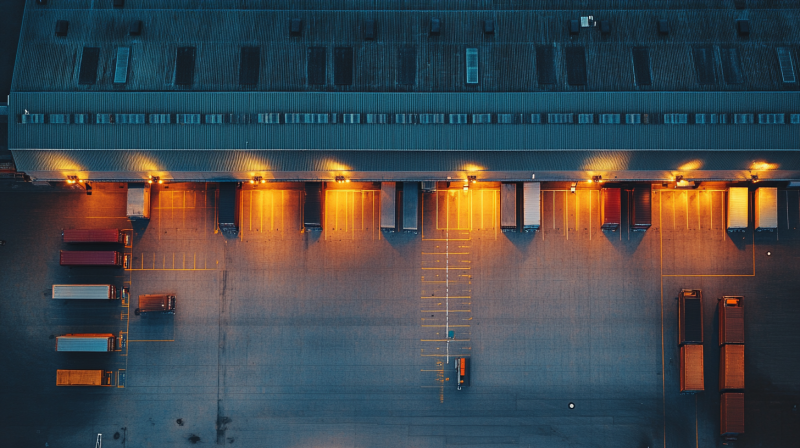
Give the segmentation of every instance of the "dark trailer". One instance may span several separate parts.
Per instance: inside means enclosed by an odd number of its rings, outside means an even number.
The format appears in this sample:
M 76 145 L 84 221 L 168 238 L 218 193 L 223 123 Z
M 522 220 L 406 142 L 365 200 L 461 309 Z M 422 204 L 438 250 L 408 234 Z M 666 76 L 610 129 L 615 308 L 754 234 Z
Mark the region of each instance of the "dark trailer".
M 719 345 L 728 344 L 744 344 L 743 296 L 723 296 L 718 303 L 719 321 Z
M 126 243 L 126 235 L 118 229 L 65 229 L 62 233 L 62 239 L 64 243 L 119 243 L 121 244 Z
M 121 267 L 123 264 L 123 253 L 116 251 L 62 251 L 60 253 L 60 266 L 110 266 Z
M 239 229 L 239 204 L 240 206 L 239 195 L 241 190 L 236 182 L 225 182 L 220 184 L 219 188 L 218 209 L 218 226 L 221 232 L 237 233 Z
M 305 182 L 305 188 L 303 214 L 303 222 L 305 230 L 322 230 L 323 208 L 323 186 L 322 182 Z
M 690 344 L 703 344 L 703 321 L 702 294 L 701 290 L 681 289 L 679 297 L 679 317 L 678 321 L 679 331 L 679 345 Z
M 621 223 L 621 194 L 619 188 L 604 188 L 602 191 L 602 206 L 601 210 L 602 214 L 602 229 L 605 230 L 616 231 L 619 227 Z
M 645 231 L 652 225 L 651 200 L 651 191 L 649 187 L 637 187 L 633 189 L 632 218 L 632 230 L 637 231 Z

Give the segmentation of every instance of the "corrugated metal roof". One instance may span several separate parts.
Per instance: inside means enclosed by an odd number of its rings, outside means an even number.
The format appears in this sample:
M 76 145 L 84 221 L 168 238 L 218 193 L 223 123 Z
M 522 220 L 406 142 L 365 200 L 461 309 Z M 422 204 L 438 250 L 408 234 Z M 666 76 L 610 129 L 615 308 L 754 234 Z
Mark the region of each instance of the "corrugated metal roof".
M 13 151 L 18 168 L 27 173 L 52 172 L 60 180 L 63 172 L 147 173 L 162 172 L 206 173 L 227 173 L 260 171 L 281 172 L 325 172 L 336 171 L 381 172 L 523 171 L 548 172 L 571 171 L 615 171 L 619 172 L 687 170 L 700 171 L 747 171 L 753 167 L 754 155 L 747 151 L 659 151 L 647 152 L 625 151 L 483 151 L 468 152 L 406 151 L 375 152 L 357 151 L 96 151 Z M 794 152 L 777 151 L 758 153 L 757 160 L 769 163 L 772 170 L 800 172 L 800 157 Z
M 800 102 L 800 93 L 733 92 L 724 94 L 704 93 L 536 93 L 496 94 L 412 94 L 390 93 L 375 94 L 267 93 L 13 93 L 10 102 L 10 149 L 120 149 L 187 150 L 191 149 L 360 150 L 378 151 L 399 150 L 689 150 L 800 150 L 796 127 L 792 125 L 620 125 L 511 125 L 493 124 L 471 125 L 371 125 L 319 124 L 222 124 L 163 125 L 97 124 L 20 124 L 18 118 L 27 111 L 32 114 L 53 113 L 149 114 L 153 113 L 212 114 L 235 113 L 414 113 L 433 112 L 445 114 L 506 113 L 725 113 L 729 114 L 761 112 L 784 113 L 795 110 Z
M 381 2 L 381 10 L 372 1 L 339 2 L 332 11 L 325 2 L 230 2 L 141 0 L 127 2 L 125 9 L 112 9 L 110 4 L 84 1 L 52 2 L 43 7 L 29 0 L 24 20 L 12 91 L 186 90 L 173 82 L 177 47 L 196 46 L 197 62 L 191 90 L 376 91 L 500 91 L 741 90 L 797 90 L 799 83 L 783 83 L 775 48 L 787 47 L 797 61 L 800 32 L 800 10 L 789 0 L 770 2 L 770 7 L 761 9 L 753 3 L 744 11 L 705 2 L 654 1 L 650 2 L 615 1 L 535 2 L 510 1 L 488 3 L 479 1 L 425 2 Z M 735 47 L 742 63 L 743 83 L 700 85 L 692 63 L 692 47 L 698 45 Z M 565 47 L 585 46 L 587 62 L 587 86 L 569 86 L 566 75 Z M 260 46 L 260 79 L 254 87 L 239 85 L 239 67 L 242 46 Z M 97 83 L 91 86 L 77 85 L 80 51 L 84 45 L 101 48 Z M 307 85 L 307 47 L 326 47 L 329 79 L 325 85 Z M 333 84 L 333 47 L 353 47 L 354 67 L 352 86 Z M 555 45 L 556 84 L 538 85 L 535 46 Z M 648 46 L 652 68 L 652 86 L 637 86 L 634 82 L 631 48 Z M 598 27 L 581 29 L 578 35 L 569 35 L 566 22 L 586 14 L 613 23 L 611 34 L 601 34 Z M 400 48 L 416 47 L 416 84 L 400 84 Z M 116 49 L 121 46 L 132 47 L 128 81 L 125 85 L 113 85 Z M 464 52 L 466 47 L 477 48 L 480 55 L 479 84 L 466 86 Z M 364 40 L 363 27 L 367 20 L 375 20 L 379 31 L 375 40 Z M 736 34 L 736 19 L 748 18 L 752 31 L 745 39 Z M 442 20 L 442 33 L 432 38 L 426 31 L 434 14 Z M 57 38 L 53 30 L 57 20 L 69 20 L 69 35 Z M 290 37 L 289 24 L 292 18 L 302 18 L 304 25 L 301 35 Z M 657 34 L 657 19 L 669 20 L 671 31 L 667 36 Z M 130 23 L 141 19 L 144 28 L 140 36 L 129 36 Z M 495 34 L 483 33 L 483 19 L 495 20 Z M 713 63 L 721 70 L 718 54 Z

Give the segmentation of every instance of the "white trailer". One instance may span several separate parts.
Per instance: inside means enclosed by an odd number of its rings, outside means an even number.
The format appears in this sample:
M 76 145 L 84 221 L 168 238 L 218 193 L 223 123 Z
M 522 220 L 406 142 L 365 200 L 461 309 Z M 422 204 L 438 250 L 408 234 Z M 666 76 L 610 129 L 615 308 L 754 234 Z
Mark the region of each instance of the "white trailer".
M 778 227 L 777 197 L 778 193 L 776 187 L 759 187 L 755 193 L 755 227 L 757 231 L 766 230 L 772 231 Z
M 151 207 L 150 200 L 150 193 L 151 191 L 149 183 L 140 182 L 140 183 L 128 183 L 127 204 L 127 217 L 132 220 L 141 219 L 149 219 Z
M 112 334 L 69 334 L 56 337 L 56 351 L 61 352 L 109 352 L 114 351 L 115 345 L 115 336 Z
M 387 231 L 393 231 L 396 227 L 396 182 L 381 182 L 381 188 L 380 205 L 381 209 L 380 222 L 380 229 Z
M 525 231 L 536 230 L 540 228 L 541 222 L 541 199 L 540 182 L 525 182 L 523 185 L 523 230 Z
M 748 227 L 748 206 L 749 196 L 747 187 L 729 187 L 728 192 L 727 219 L 727 228 L 728 232 L 743 231 Z
M 111 285 L 52 285 L 52 299 L 69 299 L 102 300 L 112 300 L 117 298 L 115 286 Z

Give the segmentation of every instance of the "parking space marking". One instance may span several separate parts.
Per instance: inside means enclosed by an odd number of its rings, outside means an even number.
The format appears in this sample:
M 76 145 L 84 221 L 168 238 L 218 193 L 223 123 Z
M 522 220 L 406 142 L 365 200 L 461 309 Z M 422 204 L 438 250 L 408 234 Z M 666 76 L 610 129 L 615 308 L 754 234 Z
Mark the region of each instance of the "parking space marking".
M 145 267 L 145 253 L 141 253 L 141 261 L 140 268 L 129 268 L 128 271 L 214 271 L 218 268 L 207 268 L 207 259 L 203 258 L 203 268 L 197 268 L 197 253 L 192 254 L 191 262 L 193 267 L 189 268 L 186 267 L 186 252 L 182 252 L 183 267 L 177 268 L 175 266 L 175 253 L 173 252 L 171 257 L 172 261 L 172 268 L 167 268 L 167 253 L 162 254 L 162 268 L 156 268 L 157 253 L 152 253 L 152 267 Z

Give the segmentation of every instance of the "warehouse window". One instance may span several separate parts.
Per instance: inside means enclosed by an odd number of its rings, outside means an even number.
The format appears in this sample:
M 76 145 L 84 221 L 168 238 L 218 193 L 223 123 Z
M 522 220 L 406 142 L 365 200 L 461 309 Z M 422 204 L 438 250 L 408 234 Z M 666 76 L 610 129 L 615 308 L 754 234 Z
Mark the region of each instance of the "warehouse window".
M 170 116 L 169 114 L 150 114 L 149 117 L 149 123 L 152 124 L 167 124 L 171 123 Z
M 116 114 L 115 122 L 121 124 L 145 124 L 145 114 Z

